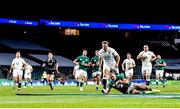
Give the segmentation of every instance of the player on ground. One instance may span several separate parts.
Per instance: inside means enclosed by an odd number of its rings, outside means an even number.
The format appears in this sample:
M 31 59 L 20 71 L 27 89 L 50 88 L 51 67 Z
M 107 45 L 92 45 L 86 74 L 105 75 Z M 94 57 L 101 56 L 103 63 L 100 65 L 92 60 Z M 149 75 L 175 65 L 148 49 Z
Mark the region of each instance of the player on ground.
M 157 57 L 156 64 L 154 65 L 156 68 L 156 87 L 158 87 L 159 80 L 160 81 L 162 81 L 163 85 L 164 89 L 165 87 L 165 82 L 163 78 L 164 72 L 164 67 L 166 67 L 167 66 L 165 61 L 162 59 L 160 55 L 157 55 Z
M 110 74 L 110 78 L 111 78 L 107 88 L 106 90 L 104 89 L 101 91 L 105 94 L 111 93 L 110 92 L 112 88 L 114 88 L 123 93 L 124 94 L 142 94 L 157 93 L 161 91 L 159 90 L 152 90 L 149 86 L 145 85 L 138 84 L 129 82 L 129 80 L 124 77 L 124 73 L 123 73 L 116 75 L 114 75 L 116 74 L 111 72 Z
M 106 89 L 107 83 L 108 78 L 109 80 L 109 75 L 110 69 L 115 69 L 117 73 L 119 73 L 119 69 L 118 68 L 120 60 L 120 56 L 119 55 L 113 48 L 109 47 L 109 42 L 105 41 L 102 41 L 102 48 L 99 52 L 99 55 L 101 60 L 100 61 L 99 70 L 101 67 L 103 62 L 103 78 L 102 85 L 103 83 L 103 88 Z
M 96 85 L 96 90 L 100 89 L 99 88 L 99 86 L 101 78 L 101 72 L 99 70 L 100 58 L 98 54 L 99 52 L 97 49 L 95 52 L 95 56 L 91 59 L 92 73 L 93 80 L 95 81 Z
M 134 59 L 131 58 L 131 54 L 129 53 L 127 53 L 127 59 L 124 60 L 122 64 L 122 69 L 125 73 L 125 77 L 130 81 L 132 81 L 133 75 L 133 71 L 134 73 L 133 68 L 135 67 L 135 63 Z
M 139 60 L 141 59 L 142 63 L 142 73 L 143 79 L 145 79 L 147 85 L 151 84 L 150 83 L 150 77 L 152 70 L 152 60 L 153 62 L 156 58 L 156 57 L 152 51 L 149 51 L 149 49 L 148 45 L 144 45 L 144 50 L 140 52 L 138 56 L 137 57 L 138 61 Z
M 24 59 L 21 58 L 21 54 L 20 51 L 17 51 L 16 54 L 16 56 L 13 60 L 11 65 L 10 72 L 12 72 L 13 76 L 14 83 L 13 87 L 14 89 L 17 82 L 18 84 L 18 91 L 22 90 L 21 89 L 21 86 L 22 82 L 21 84 L 23 72 L 25 64 L 26 64 L 24 60 Z
M 25 69 L 25 73 L 24 77 L 25 81 L 25 89 L 27 85 L 27 82 L 30 82 L 32 88 L 32 83 L 31 74 L 33 70 L 32 66 L 27 62 L 26 61 Z
M 56 59 L 53 58 L 53 56 L 52 52 L 49 52 L 48 55 L 48 59 L 46 60 L 45 61 L 42 66 L 46 68 L 47 76 L 47 80 L 49 83 L 49 87 L 50 85 L 51 90 L 53 90 L 52 83 L 54 79 L 53 76 L 54 78 L 54 74 L 55 72 L 59 73 L 58 68 L 58 61 L 57 63 Z
M 84 49 L 81 56 L 78 56 L 74 61 L 73 60 L 74 64 L 79 65 L 79 68 L 76 72 L 77 79 L 80 84 L 80 91 L 83 91 L 83 85 L 86 80 L 87 82 L 87 70 L 90 65 L 90 60 L 87 56 L 87 51 L 88 50 Z

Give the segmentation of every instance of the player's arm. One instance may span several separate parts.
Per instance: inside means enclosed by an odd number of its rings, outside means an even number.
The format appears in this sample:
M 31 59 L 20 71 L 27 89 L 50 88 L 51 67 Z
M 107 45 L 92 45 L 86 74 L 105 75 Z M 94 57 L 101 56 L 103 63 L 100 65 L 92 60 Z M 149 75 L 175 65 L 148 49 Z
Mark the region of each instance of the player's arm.
M 32 65 L 30 71 L 31 73 L 33 70 Z
M 42 67 L 45 67 L 46 65 L 46 61 L 44 61 L 44 64 L 43 62 Z
M 135 67 L 136 65 L 134 60 L 132 60 L 132 67 L 131 65 L 130 69 Z
M 116 65 L 118 68 L 120 61 L 120 56 L 118 54 L 116 57 L 115 55 L 116 61 Z
M 11 73 L 14 68 L 15 70 L 15 61 L 13 60 L 10 67 L 9 73 Z
M 59 73 L 58 66 L 59 68 L 59 65 L 57 61 L 56 60 L 56 64 L 55 68 L 57 73 Z
M 117 83 L 124 84 L 128 84 L 129 83 L 128 79 L 124 78 L 125 79 L 119 80 L 118 79 Z
M 122 70 L 125 71 L 124 67 L 125 61 L 123 61 L 122 66 Z
M 156 66 L 160 66 L 165 67 L 167 66 L 166 62 L 163 62 L 163 64 L 156 64 Z
M 23 63 L 22 70 L 24 70 L 26 66 L 27 63 L 23 60 L 22 63 Z
M 80 58 L 78 57 L 72 62 L 76 65 L 79 65 L 78 59 Z
M 93 59 L 92 57 L 90 64 L 93 68 L 96 64 L 93 62 Z
M 99 71 L 101 71 L 102 63 L 103 63 L 103 59 L 101 58 L 100 57 L 99 67 Z
M 118 67 L 120 62 L 120 55 L 117 53 L 118 52 L 113 49 L 111 49 L 114 56 L 115 58 L 117 68 Z
M 152 51 L 152 59 L 149 61 L 151 62 L 156 60 L 156 56 Z
M 138 60 L 143 58 L 143 52 L 140 52 L 137 57 L 137 61 Z
M 91 62 L 86 63 L 88 64 L 84 64 L 84 66 L 89 67 L 91 64 Z
M 114 83 L 116 83 L 112 80 L 111 79 L 106 89 L 106 94 L 110 93 L 110 92 L 112 88 Z

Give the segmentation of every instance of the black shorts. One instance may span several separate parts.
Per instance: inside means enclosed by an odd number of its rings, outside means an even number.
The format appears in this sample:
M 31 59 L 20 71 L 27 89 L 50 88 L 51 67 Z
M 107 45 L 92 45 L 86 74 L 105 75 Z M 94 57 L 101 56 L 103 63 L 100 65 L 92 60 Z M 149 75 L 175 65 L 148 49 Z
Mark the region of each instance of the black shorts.
M 54 72 L 56 71 L 52 70 L 47 70 L 46 73 L 52 75 L 54 75 Z

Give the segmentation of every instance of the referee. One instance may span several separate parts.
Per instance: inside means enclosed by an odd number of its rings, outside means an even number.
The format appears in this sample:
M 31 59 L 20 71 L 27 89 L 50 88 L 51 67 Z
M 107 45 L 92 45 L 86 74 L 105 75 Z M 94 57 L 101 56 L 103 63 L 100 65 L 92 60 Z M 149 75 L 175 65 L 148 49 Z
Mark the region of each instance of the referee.
M 57 63 L 56 59 L 53 58 L 53 56 L 52 52 L 49 52 L 48 55 L 48 59 L 45 60 L 42 66 L 43 67 L 45 67 L 47 74 L 47 80 L 49 83 L 49 87 L 50 85 L 51 90 L 53 90 L 52 84 L 53 78 L 53 76 L 56 70 L 58 74 L 59 73 L 58 68 L 58 61 Z

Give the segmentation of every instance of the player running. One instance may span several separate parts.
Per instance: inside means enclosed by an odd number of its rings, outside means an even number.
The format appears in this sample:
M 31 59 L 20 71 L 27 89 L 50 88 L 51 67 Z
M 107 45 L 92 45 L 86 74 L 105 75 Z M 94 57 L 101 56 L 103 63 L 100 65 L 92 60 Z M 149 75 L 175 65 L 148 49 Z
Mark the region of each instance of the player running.
M 73 62 L 74 64 L 79 65 L 79 69 L 76 71 L 76 75 L 77 79 L 80 84 L 80 91 L 83 91 L 83 85 L 86 80 L 87 82 L 87 70 L 90 65 L 90 60 L 87 56 L 87 51 L 88 50 L 84 49 L 81 56 L 78 56 Z
M 73 75 L 76 81 L 78 88 L 79 86 L 79 81 L 77 75 L 78 77 L 77 72 L 79 68 L 79 65 L 75 65 L 73 71 Z
M 110 93 L 111 89 L 114 88 L 121 92 L 121 93 L 126 94 L 142 94 L 157 93 L 161 91 L 159 90 L 154 90 L 154 89 L 152 90 L 149 86 L 145 85 L 138 84 L 130 82 L 129 81 L 129 80 L 124 77 L 124 73 L 123 73 L 116 75 L 114 75 L 116 74 L 111 72 L 110 74 L 110 78 L 111 78 L 109 83 L 107 89 L 103 89 L 102 91 L 105 95 L 106 94 Z
M 47 80 L 49 83 L 49 87 L 50 85 L 51 90 L 53 90 L 52 83 L 54 79 L 54 74 L 55 72 L 59 73 L 58 68 L 58 63 L 54 57 L 53 59 L 53 55 L 52 52 L 49 52 L 48 55 L 48 59 L 44 61 L 44 62 L 42 66 L 43 67 L 47 68 L 46 69 L 47 76 Z
M 25 81 L 25 89 L 26 87 L 28 82 L 30 82 L 32 88 L 32 83 L 31 74 L 33 70 L 32 66 L 27 62 L 26 61 L 25 69 L 25 73 L 24 77 Z
M 95 52 L 95 56 L 91 59 L 92 73 L 93 80 L 95 81 L 96 85 L 96 90 L 100 89 L 99 88 L 99 86 L 101 78 L 101 72 L 99 70 L 100 58 L 98 54 L 99 52 L 97 49 Z
M 125 77 L 130 81 L 132 81 L 133 75 L 133 71 L 134 73 L 133 68 L 135 67 L 135 63 L 134 59 L 131 58 L 131 54 L 129 53 L 127 53 L 127 59 L 124 60 L 122 64 L 122 69 L 125 73 Z
M 106 89 L 107 83 L 107 81 L 109 78 L 110 69 L 112 69 L 116 70 L 117 73 L 119 73 L 119 69 L 118 68 L 120 60 L 120 56 L 119 55 L 113 48 L 109 47 L 109 42 L 105 41 L 102 41 L 102 48 L 99 52 L 100 60 L 101 58 L 100 62 L 99 69 L 101 68 L 103 62 L 103 78 L 102 85 L 103 83 L 103 88 Z
M 153 62 L 156 58 L 156 57 L 152 51 L 149 51 L 149 49 L 148 45 L 144 45 L 144 50 L 140 52 L 138 56 L 137 57 L 138 61 L 139 60 L 141 59 L 142 63 L 142 75 L 144 80 L 145 78 L 146 84 L 147 85 L 151 84 L 150 83 L 150 77 L 152 70 L 152 60 Z
M 13 87 L 14 89 L 17 82 L 18 86 L 18 91 L 22 90 L 21 89 L 22 82 L 21 84 L 22 78 L 24 67 L 26 63 L 24 60 L 24 59 L 21 58 L 21 54 L 20 51 L 17 51 L 16 53 L 16 57 L 13 59 L 10 70 L 10 74 L 12 71 L 14 84 Z
M 167 66 L 165 61 L 162 59 L 160 55 L 157 55 L 157 57 L 156 64 L 154 65 L 156 68 L 156 86 L 158 89 L 159 81 L 162 81 L 163 85 L 164 89 L 165 87 L 165 82 L 163 78 L 164 72 L 164 67 L 166 67 Z

